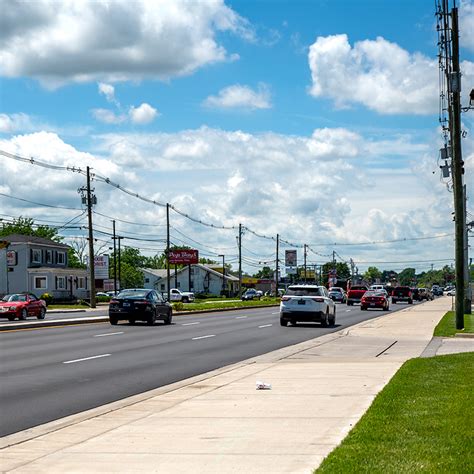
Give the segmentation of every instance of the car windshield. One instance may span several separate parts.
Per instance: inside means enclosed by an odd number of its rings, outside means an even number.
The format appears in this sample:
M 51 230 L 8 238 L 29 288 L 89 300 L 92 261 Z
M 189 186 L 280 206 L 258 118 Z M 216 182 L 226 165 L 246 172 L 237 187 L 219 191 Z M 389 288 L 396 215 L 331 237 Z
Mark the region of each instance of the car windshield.
M 340 288 L 331 288 L 330 291 L 332 293 L 342 293 L 342 289 Z
M 13 294 L 11 295 L 6 295 L 2 300 L 2 301 L 9 302 L 22 302 L 26 301 L 26 295 L 18 294 Z
M 322 296 L 322 292 L 321 292 L 320 288 L 316 287 L 317 288 L 299 287 L 290 287 L 286 293 L 287 296 Z
M 256 290 L 247 290 L 246 292 L 247 294 L 256 293 Z
M 385 296 L 385 293 L 380 291 L 367 291 L 364 295 L 365 297 L 369 296 L 370 297 L 377 296 L 381 296 L 379 297 Z
M 126 299 L 133 298 L 144 298 L 147 296 L 148 292 L 147 290 L 127 290 L 129 291 L 124 291 L 120 293 L 117 297 L 118 298 Z

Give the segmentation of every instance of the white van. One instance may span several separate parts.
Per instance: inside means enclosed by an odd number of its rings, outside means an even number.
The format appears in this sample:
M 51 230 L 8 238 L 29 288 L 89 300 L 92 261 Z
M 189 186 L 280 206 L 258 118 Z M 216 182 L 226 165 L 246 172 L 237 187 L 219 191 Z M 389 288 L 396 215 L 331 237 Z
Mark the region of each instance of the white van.
M 378 284 L 374 285 L 371 285 L 369 289 L 370 290 L 376 291 L 380 290 L 384 290 L 385 289 L 383 285 L 379 285 Z

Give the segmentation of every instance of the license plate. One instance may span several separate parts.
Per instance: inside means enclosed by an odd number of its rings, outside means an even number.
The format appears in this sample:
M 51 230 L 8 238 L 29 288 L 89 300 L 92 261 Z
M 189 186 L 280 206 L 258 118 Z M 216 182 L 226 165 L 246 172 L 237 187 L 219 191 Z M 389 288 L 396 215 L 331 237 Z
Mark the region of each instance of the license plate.
M 130 307 L 130 303 L 126 302 L 124 302 L 123 305 L 123 307 Z
M 370 303 L 370 306 L 376 306 L 375 303 Z
M 298 305 L 305 305 L 306 301 L 305 303 L 305 300 L 298 300 Z

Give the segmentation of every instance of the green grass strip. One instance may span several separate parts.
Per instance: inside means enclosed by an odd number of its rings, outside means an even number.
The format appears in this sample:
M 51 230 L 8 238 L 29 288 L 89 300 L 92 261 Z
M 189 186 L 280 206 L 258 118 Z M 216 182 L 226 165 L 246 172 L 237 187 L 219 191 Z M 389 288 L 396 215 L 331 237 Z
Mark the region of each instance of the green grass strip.
M 260 300 L 240 301 L 228 302 L 224 301 L 220 301 L 212 304 L 206 303 L 173 303 L 173 307 L 178 311 L 186 311 L 209 310 L 221 309 L 230 308 L 243 308 L 251 306 L 277 305 L 281 302 L 279 298 L 273 298 L 265 297 Z
M 465 328 L 462 330 L 457 330 L 455 322 L 455 311 L 448 311 L 441 320 L 436 327 L 434 331 L 434 336 L 444 337 L 448 337 L 453 336 L 457 333 L 474 333 L 474 314 L 464 314 L 464 322 Z
M 439 473 L 473 474 L 474 470 L 474 406 L 473 402 L 474 386 L 474 352 L 428 358 L 418 358 L 407 361 L 375 399 L 372 405 L 339 447 L 332 452 L 315 472 L 320 473 Z

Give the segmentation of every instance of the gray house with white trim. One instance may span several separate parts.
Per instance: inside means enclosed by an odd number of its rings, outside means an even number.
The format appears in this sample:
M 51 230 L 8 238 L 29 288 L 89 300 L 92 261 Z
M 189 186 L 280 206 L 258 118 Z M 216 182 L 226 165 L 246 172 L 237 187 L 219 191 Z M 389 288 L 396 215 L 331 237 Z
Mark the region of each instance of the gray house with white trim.
M 68 245 L 44 238 L 18 234 L 11 234 L 0 239 L 3 243 L 0 253 L 0 294 L 27 292 L 33 293 L 38 297 L 45 293 L 51 294 L 55 299 L 84 298 L 89 298 L 89 285 L 86 269 L 68 268 Z
M 223 278 L 225 291 L 230 295 L 235 295 L 238 291 L 238 287 L 239 279 L 233 275 L 227 274 L 223 277 L 222 273 L 215 270 L 203 264 L 194 264 L 177 270 L 176 275 L 174 269 L 170 269 L 170 288 L 177 288 L 183 291 L 191 291 L 197 294 L 202 293 L 216 295 L 220 295 L 223 288 Z M 159 269 L 141 268 L 144 275 L 144 287 L 157 290 L 162 293 L 166 293 L 168 288 L 167 269 Z

